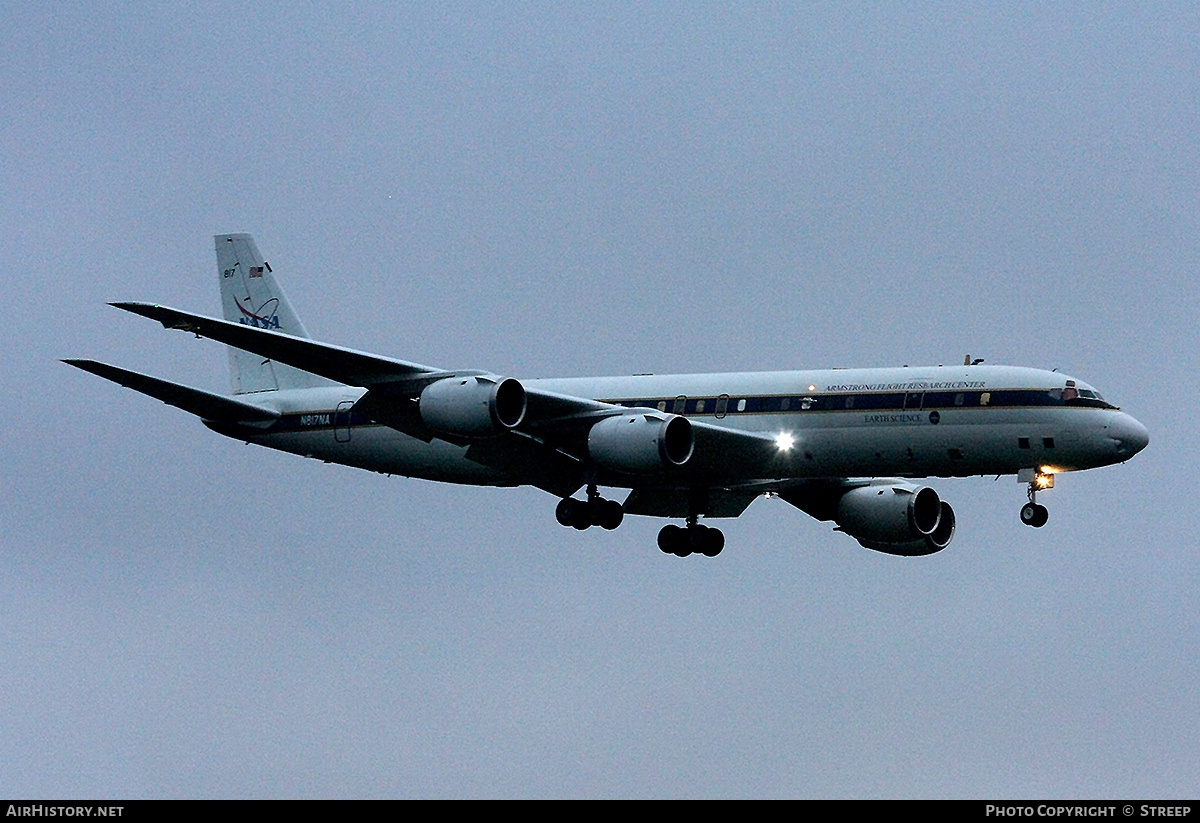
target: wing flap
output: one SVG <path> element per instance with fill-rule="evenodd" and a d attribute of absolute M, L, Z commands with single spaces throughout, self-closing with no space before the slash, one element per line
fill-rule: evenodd
<path fill-rule="evenodd" d="M 198 416 L 204 420 L 224 423 L 261 424 L 269 423 L 280 417 L 280 412 L 226 397 L 91 360 L 68 359 L 63 362 L 149 396 Z"/>
<path fill-rule="evenodd" d="M 580 461 L 537 439 L 519 432 L 510 432 L 502 436 L 473 443 L 467 450 L 466 457 L 472 461 L 498 469 L 521 479 L 521 483 L 530 485 L 561 497 L 568 497 L 584 484 L 584 468 Z"/>
<path fill-rule="evenodd" d="M 763 492 L 756 490 L 726 489 L 710 489 L 699 492 L 699 500 L 695 490 L 658 487 L 636 487 L 625 500 L 623 507 L 625 514 L 673 518 L 685 518 L 691 516 L 695 507 L 707 518 L 736 518 Z"/>

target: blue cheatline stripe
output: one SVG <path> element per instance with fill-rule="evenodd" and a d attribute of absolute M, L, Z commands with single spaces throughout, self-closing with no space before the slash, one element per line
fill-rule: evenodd
<path fill-rule="evenodd" d="M 1061 390 L 1029 389 L 1001 389 L 988 391 L 873 392 L 869 393 L 817 393 L 784 395 L 687 397 L 681 412 L 676 409 L 678 397 L 613 399 L 600 401 L 631 408 L 649 408 L 692 416 L 714 416 L 723 411 L 723 415 L 790 413 L 809 411 L 904 411 L 963 408 L 1061 407 L 1114 409 L 1117 408 L 1099 399 L 1079 397 L 1069 400 L 1063 399 Z"/>
<path fill-rule="evenodd" d="M 707 417 L 735 417 L 745 415 L 790 414 L 808 412 L 877 412 L 926 411 L 947 409 L 1014 408 L 1082 408 L 1117 409 L 1102 400 L 1081 397 L 1063 401 L 1060 391 L 1037 389 L 1002 389 L 990 391 L 885 392 L 857 393 L 686 397 L 682 412 L 684 416 Z M 321 410 L 283 416 L 265 432 L 276 433 L 378 425 L 375 420 L 358 411 Z M 646 408 L 675 413 L 677 397 L 611 399 L 599 401 L 629 408 Z"/>

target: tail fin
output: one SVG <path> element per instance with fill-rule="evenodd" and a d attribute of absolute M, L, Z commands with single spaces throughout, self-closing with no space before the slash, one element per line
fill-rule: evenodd
<path fill-rule="evenodd" d="M 248 234 L 215 235 L 215 244 L 224 320 L 277 330 L 294 336 L 308 338 L 308 334 L 285 295 L 276 282 L 269 264 L 264 261 L 252 237 Z M 314 387 L 332 385 L 325 378 L 230 347 L 229 352 L 234 394 L 241 394 L 282 389 Z"/>

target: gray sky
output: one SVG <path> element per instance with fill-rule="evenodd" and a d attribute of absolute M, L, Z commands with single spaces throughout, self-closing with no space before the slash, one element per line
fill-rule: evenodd
<path fill-rule="evenodd" d="M 651 796 L 1194 797 L 1200 776 L 1197 460 L 1197 273 L 1200 261 L 1200 15 L 1193 4 L 573 5 L 48 4 L 1 5 L 0 258 L 7 274 L 0 510 L 0 789 L 12 796 Z M 964 356 L 1063 370 L 1090 382 L 1150 427 L 1152 445 L 1128 465 L 1059 477 L 1044 530 L 1018 523 L 1024 490 L 1010 477 L 935 482 L 958 512 L 958 534 L 948 551 L 920 560 L 876 555 L 780 501 L 761 500 L 725 528 L 729 548 L 717 559 L 664 557 L 654 545 L 658 521 L 632 517 L 617 532 L 563 530 L 543 492 L 448 487 L 307 461 L 222 439 L 183 413 L 55 362 L 86 356 L 222 392 L 230 383 L 223 349 L 104 306 L 129 298 L 219 314 L 212 234 L 251 231 L 315 337 L 420 362 L 527 376 L 956 363 Z"/>

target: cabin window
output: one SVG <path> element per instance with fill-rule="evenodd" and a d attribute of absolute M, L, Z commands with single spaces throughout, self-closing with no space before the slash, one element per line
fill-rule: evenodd
<path fill-rule="evenodd" d="M 674 399 L 672 413 L 679 415 L 684 413 L 687 398 L 685 396 L 681 395 Z"/>
<path fill-rule="evenodd" d="M 664 400 L 662 400 L 657 403 L 657 408 L 661 413 L 666 411 L 667 402 Z"/>
<path fill-rule="evenodd" d="M 729 395 L 720 395 L 716 402 L 715 416 L 719 419 L 726 416 L 729 399 Z"/>
<path fill-rule="evenodd" d="M 980 406 L 987 406 L 990 402 L 990 392 L 983 392 L 980 396 Z"/>
<path fill-rule="evenodd" d="M 738 400 L 737 407 L 737 411 L 741 412 L 745 411 L 746 407 L 746 398 L 742 398 Z"/>
<path fill-rule="evenodd" d="M 1044 449 L 1051 449 L 1055 448 L 1055 442 L 1053 437 L 1044 437 L 1042 440 Z"/>
<path fill-rule="evenodd" d="M 854 395 L 848 395 L 845 400 L 845 409 L 854 409 Z"/>
<path fill-rule="evenodd" d="M 1027 449 L 1031 448 L 1030 438 L 1026 437 L 1022 437 L 1018 438 L 1018 447 L 1022 449 Z"/>
<path fill-rule="evenodd" d="M 963 406 L 965 401 L 965 393 L 959 393 L 955 395 L 954 402 L 955 406 Z"/>
<path fill-rule="evenodd" d="M 696 413 L 699 414 L 703 413 L 705 408 L 705 400 L 701 399 L 696 401 L 695 410 Z"/>
<path fill-rule="evenodd" d="M 780 407 L 781 411 L 788 411 L 790 407 L 790 398 L 786 397 L 781 399 Z"/>

